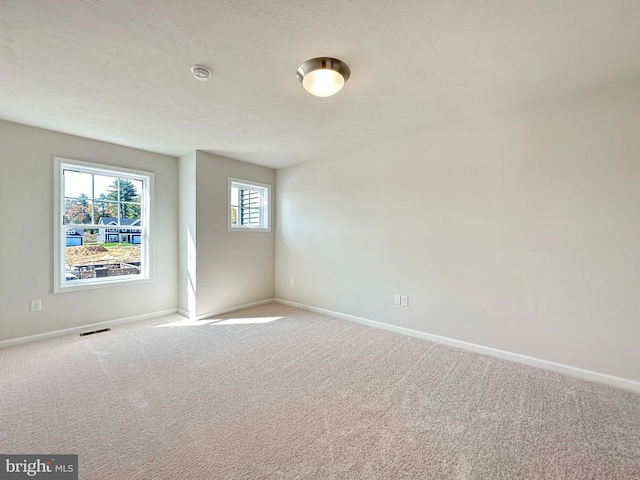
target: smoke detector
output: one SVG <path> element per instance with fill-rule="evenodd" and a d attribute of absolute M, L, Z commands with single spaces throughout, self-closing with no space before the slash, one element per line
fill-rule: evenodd
<path fill-rule="evenodd" d="M 191 67 L 191 71 L 196 79 L 200 81 L 206 81 L 210 78 L 212 74 L 211 70 L 206 67 L 202 65 L 194 65 Z"/>

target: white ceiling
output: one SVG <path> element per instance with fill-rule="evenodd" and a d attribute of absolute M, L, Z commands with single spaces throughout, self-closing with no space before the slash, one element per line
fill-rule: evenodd
<path fill-rule="evenodd" d="M 640 2 L 636 0 L 263 0 L 156 0 L 0 0 L 0 118 L 8 120 L 180 157 L 196 149 L 275 168 L 296 164 L 381 140 L 406 135 L 463 119 L 505 110 L 640 74 Z M 295 77 L 299 63 L 316 56 L 335 56 L 350 65 L 352 77 L 340 93 L 327 99 L 310 96 Z M 189 68 L 197 62 L 211 67 L 214 76 L 206 83 L 194 80 Z"/>

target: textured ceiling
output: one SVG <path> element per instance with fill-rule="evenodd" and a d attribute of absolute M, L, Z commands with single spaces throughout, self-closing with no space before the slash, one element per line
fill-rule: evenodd
<path fill-rule="evenodd" d="M 636 0 L 393 0 L 247 1 L 173 0 L 0 0 L 0 118 L 12 121 L 176 156 L 198 149 L 274 168 L 295 164 L 389 138 L 398 137 L 467 118 L 502 111 L 640 74 L 640 2 Z M 315 56 L 335 56 L 350 65 L 352 76 L 343 90 L 333 98 L 316 98 L 305 92 L 294 74 L 300 63 Z M 194 80 L 189 68 L 197 62 L 209 66 L 214 74 L 207 83 Z"/>

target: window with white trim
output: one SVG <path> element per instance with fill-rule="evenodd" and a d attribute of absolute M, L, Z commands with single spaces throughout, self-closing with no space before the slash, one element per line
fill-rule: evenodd
<path fill-rule="evenodd" d="M 151 281 L 151 216 L 154 173 L 59 158 L 55 158 L 55 248 L 54 289 L 56 293 L 70 291 Z"/>
<path fill-rule="evenodd" d="M 229 216 L 228 223 L 230 231 L 241 230 L 264 231 L 270 231 L 269 205 L 270 185 L 232 178 L 229 178 Z"/>

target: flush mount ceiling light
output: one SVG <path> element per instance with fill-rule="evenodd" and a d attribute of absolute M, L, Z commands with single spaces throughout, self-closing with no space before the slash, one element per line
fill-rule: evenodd
<path fill-rule="evenodd" d="M 206 67 L 202 65 L 194 65 L 191 67 L 191 71 L 196 79 L 200 81 L 206 81 L 210 78 L 212 74 L 211 70 Z"/>
<path fill-rule="evenodd" d="M 315 96 L 326 97 L 333 95 L 342 89 L 350 75 L 350 69 L 345 63 L 337 59 L 328 57 L 319 57 L 305 61 L 297 70 L 297 77 L 307 91 Z"/>

